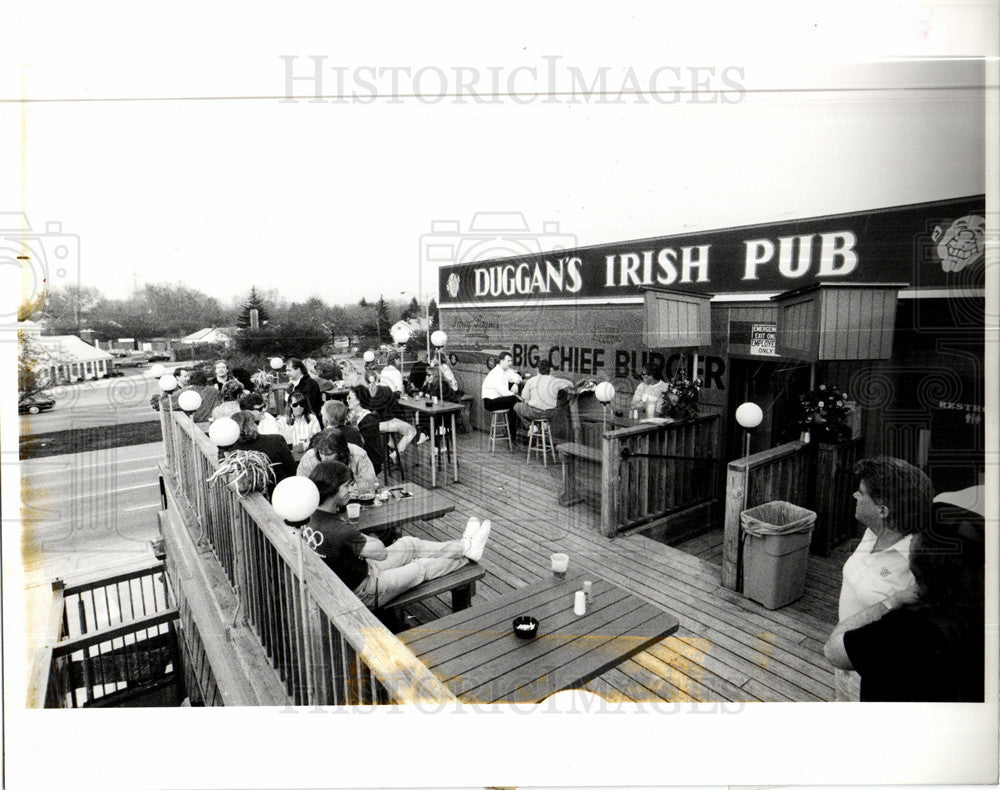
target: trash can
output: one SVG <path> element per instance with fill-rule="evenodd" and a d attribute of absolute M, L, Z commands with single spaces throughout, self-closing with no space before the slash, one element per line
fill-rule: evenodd
<path fill-rule="evenodd" d="M 743 511 L 740 516 L 743 533 L 743 595 L 770 609 L 776 609 L 797 600 L 804 591 L 810 541 L 816 518 L 816 512 L 782 501 L 773 501 Z"/>

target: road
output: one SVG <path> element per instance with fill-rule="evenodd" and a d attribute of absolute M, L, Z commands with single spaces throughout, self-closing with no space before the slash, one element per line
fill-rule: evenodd
<path fill-rule="evenodd" d="M 150 397 L 160 391 L 149 367 L 129 370 L 123 377 L 93 381 L 58 387 L 45 393 L 56 400 L 56 405 L 52 410 L 33 415 L 20 415 L 20 435 L 46 433 L 76 428 L 82 428 L 119 423 L 141 422 L 157 418 L 157 414 L 150 406 Z"/>
<path fill-rule="evenodd" d="M 162 443 L 156 443 L 32 459 L 20 462 L 22 505 L 22 552 L 27 584 L 46 583 L 55 577 L 69 578 L 153 558 L 149 543 L 158 536 L 157 512 L 159 503 L 157 462 L 162 456 Z M 145 421 L 159 418 L 149 405 L 150 396 L 159 390 L 148 367 L 130 371 L 123 377 L 62 387 L 50 392 L 57 402 L 52 411 L 20 416 L 21 433 L 42 434 L 57 431 Z"/>
<path fill-rule="evenodd" d="M 43 581 L 58 577 L 64 578 L 151 557 L 150 541 L 158 537 L 157 511 L 160 502 L 156 463 L 162 458 L 162 443 L 155 443 L 29 460 L 21 463 L 22 521 L 22 551 L 25 571 L 30 581 Z"/>

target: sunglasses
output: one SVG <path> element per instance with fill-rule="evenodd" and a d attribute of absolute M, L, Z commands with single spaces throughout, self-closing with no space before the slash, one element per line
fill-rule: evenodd
<path fill-rule="evenodd" d="M 292 408 L 305 408 L 305 404 L 303 402 L 299 401 L 300 402 L 294 402 L 291 404 Z"/>

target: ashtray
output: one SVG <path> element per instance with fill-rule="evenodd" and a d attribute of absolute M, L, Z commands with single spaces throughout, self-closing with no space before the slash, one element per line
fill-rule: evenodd
<path fill-rule="evenodd" d="M 512 625 L 514 634 L 519 638 L 524 639 L 528 639 L 533 638 L 537 634 L 539 623 L 537 619 L 527 615 L 520 615 L 514 619 Z"/>

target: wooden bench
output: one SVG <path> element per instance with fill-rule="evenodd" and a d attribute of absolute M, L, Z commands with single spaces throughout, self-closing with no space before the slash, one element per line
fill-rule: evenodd
<path fill-rule="evenodd" d="M 448 574 L 422 583 L 384 604 L 382 609 L 398 616 L 403 607 L 451 591 L 452 611 L 459 611 L 470 607 L 477 581 L 485 576 L 485 571 L 477 562 L 471 562 Z"/>
<path fill-rule="evenodd" d="M 560 505 L 568 506 L 581 502 L 585 498 L 578 483 L 584 468 L 589 467 L 588 480 L 599 482 L 602 459 L 602 450 L 573 442 L 564 442 L 556 446 L 562 466 L 563 490 L 560 496 Z M 596 478 L 593 473 L 595 464 L 597 469 Z M 595 484 L 594 491 L 599 488 Z"/>

